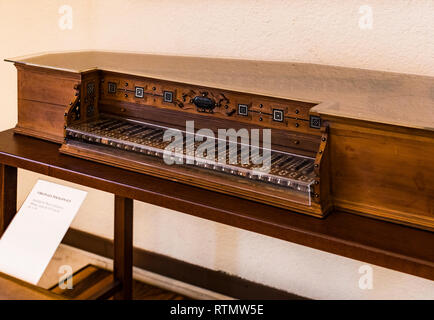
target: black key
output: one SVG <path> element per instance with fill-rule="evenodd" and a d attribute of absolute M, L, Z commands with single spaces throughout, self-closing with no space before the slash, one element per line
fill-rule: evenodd
<path fill-rule="evenodd" d="M 108 123 L 103 124 L 105 125 L 98 126 L 98 128 L 102 130 L 106 129 L 115 124 L 122 123 L 122 122 L 118 120 L 114 120 Z"/>
<path fill-rule="evenodd" d="M 311 161 L 307 161 L 307 163 L 300 168 L 298 170 L 302 172 L 313 163 Z"/>
<path fill-rule="evenodd" d="M 141 125 L 140 125 L 136 124 L 138 125 L 133 125 L 129 128 L 125 128 L 120 130 L 120 133 L 124 133 L 128 134 L 128 132 L 130 132 L 138 128 L 141 128 Z"/>
<path fill-rule="evenodd" d="M 148 132 L 147 132 L 140 137 L 143 139 L 147 138 L 146 139 L 156 133 L 156 129 L 149 129 L 152 131 Z"/>
<path fill-rule="evenodd" d="M 301 163 L 296 166 L 295 165 L 295 170 L 297 171 L 299 170 L 307 164 L 309 163 L 309 160 L 303 160 Z"/>
<path fill-rule="evenodd" d="M 152 140 L 153 140 L 157 142 L 157 141 L 161 139 L 164 134 L 164 131 L 162 130 L 160 131 L 159 131 L 154 135 L 148 138 Z"/>
<path fill-rule="evenodd" d="M 128 133 L 127 135 L 132 136 L 136 134 L 140 133 L 146 130 L 148 130 L 148 128 L 140 126 L 140 128 L 136 129 L 135 130 Z"/>
<path fill-rule="evenodd" d="M 292 158 L 288 160 L 290 161 L 285 162 L 285 164 L 281 164 L 280 167 L 281 170 L 289 170 L 293 165 L 299 161 L 299 159 L 295 157 L 292 157 Z"/>
<path fill-rule="evenodd" d="M 146 136 L 146 139 L 151 140 L 155 139 L 155 138 L 163 133 L 162 130 L 157 130 L 159 131 L 155 131 L 151 134 Z"/>
<path fill-rule="evenodd" d="M 99 128 L 103 125 L 114 123 L 117 120 L 109 119 L 104 119 L 106 120 L 97 121 L 93 123 L 92 123 L 88 125 L 95 128 Z"/>
<path fill-rule="evenodd" d="M 286 159 L 280 163 L 279 164 L 280 168 L 282 168 L 293 160 L 295 158 L 292 156 L 288 155 Z"/>
<path fill-rule="evenodd" d="M 125 126 L 129 126 L 129 124 L 127 123 L 118 123 L 120 124 L 116 124 L 107 128 L 108 131 L 112 131 L 120 128 Z"/>

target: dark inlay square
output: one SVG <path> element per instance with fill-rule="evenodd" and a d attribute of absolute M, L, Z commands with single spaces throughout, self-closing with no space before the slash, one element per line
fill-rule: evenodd
<path fill-rule="evenodd" d="M 116 83 L 110 82 L 108 82 L 108 93 L 116 93 L 117 87 Z"/>
<path fill-rule="evenodd" d="M 144 88 L 142 87 L 135 87 L 135 97 L 138 98 L 143 98 L 144 96 Z"/>
<path fill-rule="evenodd" d="M 273 121 L 282 122 L 283 122 L 284 118 L 284 111 L 280 109 L 273 109 Z"/>
<path fill-rule="evenodd" d="M 248 105 L 244 104 L 238 104 L 238 114 L 240 115 L 247 116 L 248 114 Z"/>
<path fill-rule="evenodd" d="M 173 92 L 169 91 L 163 91 L 163 101 L 168 103 L 172 103 L 173 101 Z"/>
<path fill-rule="evenodd" d="M 311 128 L 320 129 L 321 125 L 321 118 L 317 116 L 312 116 L 311 114 L 310 119 L 310 126 Z"/>

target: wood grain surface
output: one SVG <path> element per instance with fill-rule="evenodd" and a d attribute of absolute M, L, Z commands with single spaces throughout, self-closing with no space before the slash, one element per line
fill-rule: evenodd
<path fill-rule="evenodd" d="M 62 52 L 7 59 L 9 61 L 26 64 L 38 65 L 47 68 L 78 73 L 95 70 L 101 70 L 178 82 L 283 98 L 299 100 L 316 103 L 321 102 L 314 110 L 323 115 L 331 115 L 408 127 L 434 130 L 434 79 L 430 77 L 341 67 L 289 62 L 207 58 L 96 51 L 83 51 L 79 52 Z"/>

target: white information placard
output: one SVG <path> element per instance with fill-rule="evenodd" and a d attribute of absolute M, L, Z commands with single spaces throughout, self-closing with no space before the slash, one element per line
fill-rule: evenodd
<path fill-rule="evenodd" d="M 74 218 L 86 196 L 88 192 L 41 180 L 38 180 L 15 217 L 0 240 L 0 271 L 33 284 L 37 284 L 52 257 Z"/>

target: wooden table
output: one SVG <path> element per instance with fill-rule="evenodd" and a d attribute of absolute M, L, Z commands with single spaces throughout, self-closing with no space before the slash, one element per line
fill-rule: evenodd
<path fill-rule="evenodd" d="M 319 219 L 239 198 L 206 190 L 176 182 L 166 180 L 63 155 L 58 152 L 59 145 L 28 137 L 13 134 L 12 129 L 0 133 L 0 234 L 4 231 L 16 212 L 17 167 L 114 194 L 115 207 L 114 260 L 114 279 L 111 285 L 100 292 L 102 298 L 116 291 L 115 298 L 131 299 L 132 267 L 132 245 L 133 199 L 145 202 L 284 240 L 421 277 L 434 280 L 434 233 L 409 227 L 343 212 L 333 212 L 325 219 Z"/>

